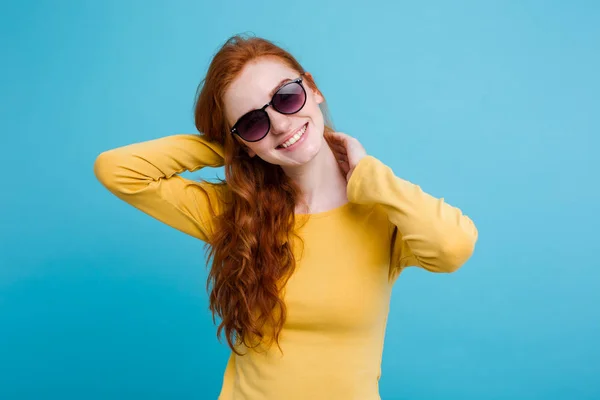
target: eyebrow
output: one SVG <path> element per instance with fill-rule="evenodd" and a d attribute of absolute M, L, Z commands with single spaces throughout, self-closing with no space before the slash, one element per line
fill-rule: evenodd
<path fill-rule="evenodd" d="M 286 78 L 279 82 L 279 84 L 269 93 L 269 97 L 273 97 L 273 96 L 284 84 L 288 82 L 293 81 L 293 78 Z"/>

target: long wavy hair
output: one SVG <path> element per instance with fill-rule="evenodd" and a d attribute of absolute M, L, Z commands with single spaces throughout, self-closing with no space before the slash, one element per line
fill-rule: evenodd
<path fill-rule="evenodd" d="M 306 71 L 288 51 L 263 38 L 235 35 L 227 40 L 212 59 L 205 78 L 199 85 L 195 106 L 195 123 L 197 130 L 210 141 L 222 144 L 224 153 L 225 180 L 220 182 L 226 190 L 219 191 L 227 195 L 223 198 L 224 210 L 216 218 L 215 231 L 208 241 L 208 262 L 212 261 L 208 277 L 209 307 L 215 323 L 217 315 L 222 319 L 217 330 L 219 341 L 223 330 L 230 348 L 238 355 L 236 347 L 241 344 L 249 348 L 255 348 L 267 338 L 269 343 L 275 342 L 281 351 L 279 337 L 286 318 L 286 307 L 282 297 L 282 292 L 295 267 L 292 238 L 296 238 L 294 210 L 300 198 L 300 190 L 279 166 L 270 164 L 257 157 L 250 157 L 242 146 L 230 133 L 231 127 L 226 119 L 223 96 L 229 86 L 248 62 L 264 57 L 275 58 L 300 74 Z M 326 103 L 319 104 L 325 120 L 325 137 L 334 130 Z M 311 75 L 304 75 L 304 81 L 310 88 L 319 92 L 316 83 Z"/>

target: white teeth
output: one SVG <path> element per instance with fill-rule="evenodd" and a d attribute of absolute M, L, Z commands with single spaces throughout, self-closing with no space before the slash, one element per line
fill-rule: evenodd
<path fill-rule="evenodd" d="M 281 145 L 284 148 L 286 148 L 290 146 L 300 139 L 301 136 L 305 133 L 307 126 L 308 125 L 304 125 L 304 127 L 291 138 L 285 142 Z"/>

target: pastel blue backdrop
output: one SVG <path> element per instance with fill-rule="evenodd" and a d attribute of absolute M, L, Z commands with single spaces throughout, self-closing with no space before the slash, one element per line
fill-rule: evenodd
<path fill-rule="evenodd" d="M 3 177 L 0 211 L 0 399 L 149 399 L 216 399 L 229 349 L 217 341 L 204 290 L 207 275 L 202 243 L 152 219 L 109 194 L 93 177 L 93 161 L 102 150 L 175 133 L 194 132 L 192 109 L 195 91 L 215 51 L 231 35 L 244 32 L 266 37 L 289 49 L 314 76 L 327 97 L 337 129 L 357 137 L 369 152 L 392 167 L 395 173 L 465 211 L 477 224 L 481 236 L 474 257 L 456 274 L 436 275 L 417 269 L 407 270 L 395 286 L 385 346 L 380 386 L 382 399 L 600 399 L 600 270 L 599 253 L 600 3 L 592 1 L 488 1 L 368 2 L 368 6 L 341 1 L 266 2 L 219 1 L 63 1 L 3 1 L 0 22 L 2 52 L 0 110 L 2 123 L 0 164 Z M 223 172 L 211 170 L 189 176 L 211 178 Z"/>

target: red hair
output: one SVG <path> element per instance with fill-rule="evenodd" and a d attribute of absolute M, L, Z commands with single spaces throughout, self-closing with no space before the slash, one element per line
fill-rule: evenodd
<path fill-rule="evenodd" d="M 294 231 L 295 221 L 294 211 L 301 191 L 279 166 L 267 163 L 258 157 L 250 157 L 242 146 L 229 132 L 231 128 L 225 116 L 223 94 L 249 61 L 264 57 L 274 58 L 302 75 L 305 71 L 299 62 L 287 51 L 267 40 L 255 37 L 244 38 L 237 35 L 228 39 L 212 59 L 205 78 L 200 84 L 195 106 L 195 126 L 208 140 L 222 144 L 224 151 L 225 181 L 219 183 L 225 187 L 224 211 L 216 217 L 215 232 L 206 243 L 209 247 L 208 260 L 213 262 L 208 277 L 209 305 L 214 321 L 217 315 L 222 319 L 217 330 L 218 338 L 224 332 L 230 348 L 238 355 L 235 346 L 242 344 L 250 348 L 255 347 L 266 338 L 279 344 L 279 336 L 286 317 L 286 308 L 281 296 L 282 290 L 295 268 L 292 237 L 297 237 Z M 333 130 L 327 107 L 324 101 L 321 105 L 325 122 L 325 134 Z M 304 76 L 304 81 L 311 89 L 318 91 L 314 78 L 309 74 Z"/>

